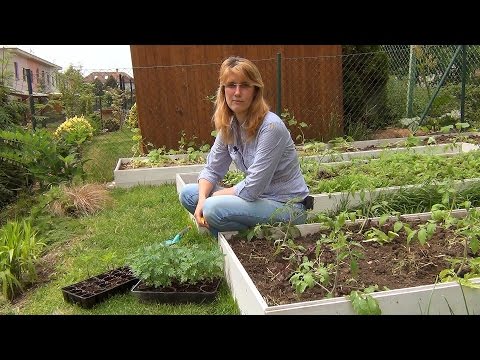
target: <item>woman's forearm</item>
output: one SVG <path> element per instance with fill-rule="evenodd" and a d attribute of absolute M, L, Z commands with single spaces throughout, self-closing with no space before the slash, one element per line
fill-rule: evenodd
<path fill-rule="evenodd" d="M 206 199 L 211 193 L 213 189 L 214 185 L 212 183 L 205 179 L 199 179 L 198 183 L 199 187 L 199 201 L 202 200 Z"/>

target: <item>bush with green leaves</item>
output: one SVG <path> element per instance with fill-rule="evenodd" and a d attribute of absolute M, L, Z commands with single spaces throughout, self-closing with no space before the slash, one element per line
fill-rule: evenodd
<path fill-rule="evenodd" d="M 135 253 L 130 256 L 129 264 L 134 274 L 148 286 L 161 287 L 169 286 L 173 283 L 184 284 L 182 283 L 195 284 L 201 281 L 212 280 L 223 276 L 224 255 L 216 245 L 210 248 L 203 248 L 196 244 L 189 247 L 181 247 L 177 245 L 168 246 L 161 243 L 156 243 L 151 245 L 140 248 Z"/>
<path fill-rule="evenodd" d="M 21 171 L 16 173 L 20 175 L 26 172 L 34 179 L 29 179 L 30 186 L 36 180 L 42 189 L 52 184 L 56 184 L 76 178 L 84 176 L 83 165 L 86 160 L 82 160 L 77 150 L 78 146 L 68 145 L 58 139 L 45 129 L 40 129 L 34 132 L 24 130 L 19 128 L 15 132 L 11 131 L 0 131 L 0 159 L 4 162 L 8 162 L 22 167 Z"/>
<path fill-rule="evenodd" d="M 36 233 L 29 222 L 24 220 L 21 222 L 11 221 L 0 229 L 0 281 L 3 296 L 7 299 L 12 299 L 17 294 L 19 290 L 22 290 L 25 284 L 33 282 L 37 276 L 35 266 L 37 259 L 40 254 L 41 250 L 45 244 L 39 241 L 36 237 Z"/>
<path fill-rule="evenodd" d="M 138 128 L 138 116 L 136 104 L 135 102 L 129 111 L 127 119 L 126 124 L 130 129 L 133 129 Z"/>
<path fill-rule="evenodd" d="M 76 117 L 69 118 L 58 127 L 54 133 L 54 136 L 59 139 L 63 139 L 67 144 L 72 145 L 80 145 L 89 139 L 93 138 L 94 129 L 86 118 L 82 116 L 74 116 Z"/>

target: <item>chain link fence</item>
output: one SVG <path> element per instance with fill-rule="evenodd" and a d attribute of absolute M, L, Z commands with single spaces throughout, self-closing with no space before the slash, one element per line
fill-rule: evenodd
<path fill-rule="evenodd" d="M 480 77 L 480 46 L 466 46 L 466 57 L 457 45 L 385 45 L 381 46 L 343 46 L 341 58 L 331 56 L 281 59 L 281 87 L 296 86 L 295 94 L 286 96 L 284 89 L 275 86 L 278 75 L 278 59 L 251 59 L 259 68 L 266 84 L 265 95 L 273 98 L 272 111 L 295 108 L 295 118 L 308 124 L 322 123 L 326 129 L 335 128 L 343 118 L 343 134 L 358 139 L 366 138 L 377 130 L 393 126 L 428 125 L 435 130 L 448 123 L 460 121 L 463 69 L 465 78 L 464 121 L 475 127 L 480 123 L 480 91 L 478 85 Z M 208 88 L 206 92 L 213 96 L 215 92 L 219 64 L 195 64 L 195 66 L 176 65 L 148 69 L 154 79 L 157 71 L 162 73 L 162 79 L 181 79 L 188 90 L 190 84 L 201 83 Z M 123 149 L 109 149 L 119 157 L 132 157 L 131 132 L 124 129 L 121 134 L 117 134 L 117 142 L 123 144 Z M 194 130 L 211 119 L 198 120 L 195 110 L 189 108 L 190 97 L 200 95 L 187 93 L 181 107 L 172 111 L 188 111 L 192 113 L 189 118 L 197 120 L 197 124 L 189 124 Z M 102 179 L 107 181 L 112 179 L 114 163 L 99 165 L 103 169 L 109 169 Z M 166 82 L 159 97 L 184 96 L 170 92 L 172 87 Z M 204 96 L 204 106 L 214 111 L 209 96 Z M 183 138 L 178 130 L 172 137 L 178 137 L 179 144 L 192 139 Z M 211 76 L 207 77 L 200 71 L 191 70 L 209 68 Z M 328 75 L 337 70 L 338 62 L 342 76 L 337 77 Z M 295 139 L 298 129 L 291 127 Z M 279 101 L 279 90 L 283 101 Z M 291 75 L 296 68 L 295 77 Z M 92 164 L 99 163 L 97 158 Z M 95 171 L 93 165 L 90 170 Z"/>
<path fill-rule="evenodd" d="M 480 122 L 480 46 L 434 45 L 403 45 L 349 46 L 345 45 L 340 56 L 298 57 L 289 57 L 265 59 L 251 59 L 260 69 L 266 86 L 265 95 L 270 98 L 271 110 L 277 112 L 287 109 L 294 113 L 297 123 L 304 122 L 316 130 L 315 135 L 306 138 L 323 140 L 331 138 L 339 132 L 357 140 L 368 138 L 376 130 L 394 126 L 409 126 L 415 128 L 428 125 L 434 131 L 447 124 L 463 121 L 476 128 Z M 192 141 L 202 132 L 210 134 L 210 117 L 213 110 L 212 99 L 217 88 L 218 64 L 160 65 L 148 68 L 148 81 L 154 81 L 160 84 L 158 99 L 166 99 L 161 112 L 157 104 L 146 110 L 163 117 L 163 113 L 188 113 L 191 124 L 182 123 L 176 128 L 165 127 L 160 130 L 166 132 L 180 145 Z M 83 153 L 84 158 L 91 159 L 85 165 L 89 179 L 97 181 L 113 181 L 113 170 L 119 158 L 138 155 L 138 140 L 133 139 L 135 134 L 124 124 L 137 95 L 134 87 L 126 83 L 120 103 L 121 110 L 118 128 L 100 132 Z M 114 98 L 103 95 L 93 97 L 91 108 L 100 118 L 102 124 L 116 114 L 110 111 Z M 290 129 L 294 138 L 298 135 L 299 128 L 292 125 Z M 176 82 L 181 82 L 181 88 L 186 91 L 174 90 Z M 186 136 L 179 129 L 186 129 L 191 132 Z M 195 107 L 190 104 L 201 98 Z M 294 86 L 295 91 L 285 91 Z M 132 73 L 132 69 L 120 69 Z"/>

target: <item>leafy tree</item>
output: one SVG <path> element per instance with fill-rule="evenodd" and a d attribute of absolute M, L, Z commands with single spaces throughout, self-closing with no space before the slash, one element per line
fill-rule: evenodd
<path fill-rule="evenodd" d="M 108 87 L 112 89 L 114 89 L 118 88 L 118 84 L 115 78 L 111 75 L 110 75 L 106 81 L 104 87 L 106 89 Z"/>
<path fill-rule="evenodd" d="M 71 64 L 68 69 L 63 73 L 58 73 L 59 81 L 59 89 L 62 94 L 62 100 L 65 113 L 67 118 L 77 116 L 90 114 L 93 112 L 94 96 L 94 84 L 86 83 L 81 73 L 81 69 L 75 69 Z"/>
<path fill-rule="evenodd" d="M 98 78 L 97 78 L 93 81 L 94 87 L 94 92 L 95 96 L 102 96 L 104 93 L 104 86 L 100 79 Z"/>
<path fill-rule="evenodd" d="M 342 48 L 343 58 L 344 118 L 346 133 L 360 125 L 365 128 L 373 130 L 384 127 L 394 120 L 386 104 L 386 95 L 388 76 L 388 58 L 386 53 L 380 50 L 380 45 L 343 45 Z"/>

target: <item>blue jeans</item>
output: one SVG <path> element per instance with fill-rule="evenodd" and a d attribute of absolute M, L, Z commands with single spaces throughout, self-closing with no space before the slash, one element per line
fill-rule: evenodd
<path fill-rule="evenodd" d="M 285 205 L 284 203 L 266 199 L 260 199 L 250 202 L 233 195 L 223 195 L 219 196 L 209 197 L 204 201 L 203 215 L 206 221 L 209 225 L 209 229 L 212 235 L 216 238 L 218 237 L 218 232 L 243 230 L 254 227 L 255 225 L 260 224 L 291 221 L 292 224 L 304 224 L 307 218 L 307 213 L 303 204 L 298 203 Z M 179 197 L 181 204 L 192 214 L 194 214 L 198 201 L 198 183 L 184 185 Z M 219 190 L 216 187 L 214 191 Z"/>

